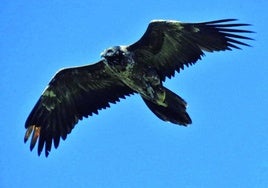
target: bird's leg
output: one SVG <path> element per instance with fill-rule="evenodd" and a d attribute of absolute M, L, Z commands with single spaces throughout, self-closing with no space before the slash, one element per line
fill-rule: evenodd
<path fill-rule="evenodd" d="M 157 70 L 152 69 L 148 69 L 143 76 L 143 81 L 144 79 L 146 87 L 146 91 L 147 97 L 149 97 L 151 101 L 156 102 L 156 103 L 161 105 L 166 106 L 165 102 L 164 104 L 165 98 L 165 92 L 163 88 L 161 80 L 159 76 L 156 71 Z"/>
<path fill-rule="evenodd" d="M 143 76 L 143 80 L 144 79 L 146 83 L 148 83 L 152 86 L 157 86 L 161 85 L 161 81 L 159 76 L 155 70 L 154 69 L 151 69 L 147 70 Z"/>

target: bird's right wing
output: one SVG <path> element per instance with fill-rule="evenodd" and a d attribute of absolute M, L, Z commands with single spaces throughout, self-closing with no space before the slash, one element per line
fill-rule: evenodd
<path fill-rule="evenodd" d="M 57 148 L 61 138 L 64 140 L 74 127 L 78 121 L 85 117 L 91 116 L 93 113 L 97 114 L 98 110 L 108 108 L 110 103 L 114 103 L 120 101 L 118 100 L 135 92 L 121 82 L 121 81 L 107 73 L 104 62 L 102 61 L 92 65 L 64 69 L 60 71 L 54 76 L 34 107 L 25 123 L 25 128 L 27 129 L 24 140 L 27 141 L 32 133 L 32 137 L 30 147 L 31 151 L 33 149 L 39 137 L 38 146 L 38 154 L 40 154 L 45 144 L 45 154 L 48 155 L 53 141 L 55 148 Z"/>

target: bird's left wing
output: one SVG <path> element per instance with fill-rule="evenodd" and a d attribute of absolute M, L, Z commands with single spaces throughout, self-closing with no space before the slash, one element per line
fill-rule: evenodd
<path fill-rule="evenodd" d="M 38 152 L 39 156 L 45 145 L 45 153 L 48 157 L 53 141 L 55 148 L 57 148 L 61 138 L 64 140 L 74 127 L 77 122 L 83 118 L 94 113 L 97 114 L 98 110 L 108 108 L 110 103 L 114 103 L 119 101 L 119 98 L 123 98 L 135 92 L 115 77 L 108 74 L 103 61 L 97 63 L 92 65 L 64 69 L 60 71 L 54 76 L 34 107 L 25 123 L 25 128 L 27 129 L 24 140 L 26 142 L 32 133 L 30 148 L 32 151 L 38 139 Z"/>
<path fill-rule="evenodd" d="M 146 31 L 140 40 L 127 47 L 128 50 L 134 53 L 135 61 L 146 66 L 155 68 L 158 72 L 163 82 L 167 76 L 169 78 L 174 75 L 175 71 L 180 71 L 185 65 L 188 66 L 194 63 L 204 55 L 203 51 L 207 51 L 211 52 L 216 51 L 230 50 L 233 48 L 239 48 L 238 45 L 250 46 L 247 44 L 239 40 L 250 40 L 251 38 L 241 35 L 243 33 L 251 33 L 251 31 L 240 29 L 241 26 L 247 26 L 250 24 L 231 23 L 236 19 L 225 19 L 223 20 L 218 20 L 209 22 L 193 23 L 184 23 L 177 21 L 160 20 L 152 21 L 149 25 Z"/>

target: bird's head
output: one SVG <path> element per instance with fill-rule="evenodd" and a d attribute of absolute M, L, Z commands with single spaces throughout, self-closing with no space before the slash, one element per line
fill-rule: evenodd
<path fill-rule="evenodd" d="M 106 49 L 101 53 L 101 57 L 105 58 L 109 57 L 107 58 L 112 57 L 114 57 L 120 55 L 120 46 L 113 46 L 115 47 L 111 47 Z"/>
<path fill-rule="evenodd" d="M 101 57 L 106 59 L 109 62 L 113 62 L 117 61 L 119 62 L 121 61 L 123 56 L 125 55 L 127 50 L 126 49 L 124 46 L 115 46 L 104 50 L 101 54 Z"/>

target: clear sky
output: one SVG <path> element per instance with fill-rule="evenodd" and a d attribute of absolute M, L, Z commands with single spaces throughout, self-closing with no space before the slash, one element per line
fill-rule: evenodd
<path fill-rule="evenodd" d="M 267 22 L 267 1 L 217 0 L 190 1 L 170 0 L 148 1 L 102 1 L 83 0 L 79 1 L 62 0 L 40 1 L 22 1 L 2 0 L 0 4 L 0 75 L 1 121 L 0 136 L 1 140 L 0 153 L 0 188 L 29 187 L 45 188 L 49 187 L 66 188 L 80 187 L 101 188 L 105 187 L 154 188 L 160 187 L 207 188 L 263 188 L 268 187 L 268 123 L 267 109 L 268 103 Z M 140 38 L 151 19 L 173 19 L 188 22 L 206 21 L 225 18 L 238 18 L 240 22 L 253 24 L 253 27 L 245 27 L 258 33 L 247 35 L 256 39 L 248 42 L 254 47 L 244 47 L 240 50 L 208 54 L 200 62 L 176 75 L 172 80 L 166 80 L 165 85 L 185 99 L 189 103 L 188 111 L 193 121 L 192 125 L 186 128 L 161 121 L 151 113 L 138 95 L 130 97 L 95 116 L 80 121 L 66 140 L 61 142 L 57 151 L 53 148 L 48 158 L 45 158 L 44 153 L 38 158 L 36 150 L 29 152 L 29 144 L 23 143 L 25 121 L 37 100 L 52 77 L 60 68 L 94 63 L 100 59 L 100 53 L 106 48 L 114 45 L 131 44 Z"/>

